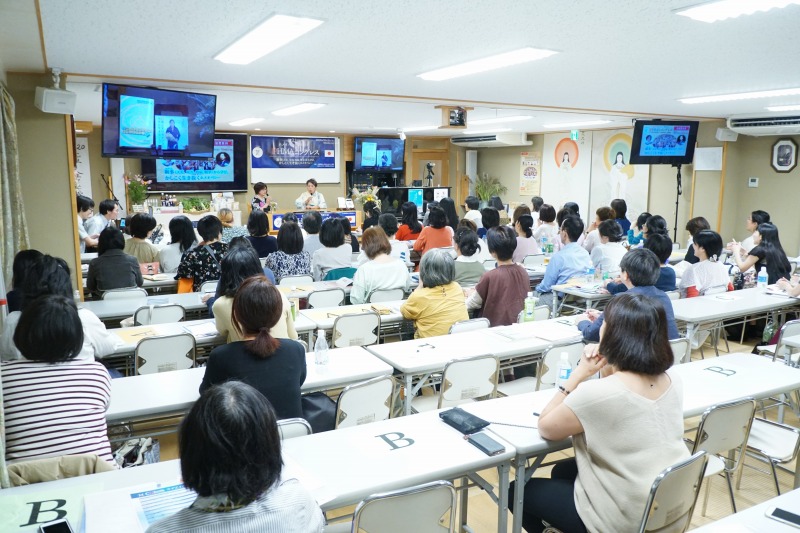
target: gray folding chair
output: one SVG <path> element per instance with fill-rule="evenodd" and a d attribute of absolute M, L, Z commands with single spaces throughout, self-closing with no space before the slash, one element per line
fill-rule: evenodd
<path fill-rule="evenodd" d="M 449 334 L 460 333 L 483 329 L 488 329 L 490 326 L 490 321 L 486 318 L 476 318 L 473 319 L 458 321 L 451 326 L 449 330 Z"/>
<path fill-rule="evenodd" d="M 292 418 L 286 419 L 278 420 L 277 424 L 280 435 L 280 439 L 283 440 L 309 435 L 313 432 L 309 423 L 304 418 Z"/>
<path fill-rule="evenodd" d="M 667 468 L 658 475 L 650 490 L 642 521 L 638 533 L 669 531 L 673 533 L 682 533 L 688 529 L 699 492 L 707 462 L 707 454 L 701 450 L 685 460 Z"/>
<path fill-rule="evenodd" d="M 690 351 L 691 345 L 690 340 L 684 337 L 679 337 L 681 338 L 669 340 L 674 357 L 674 364 L 680 364 L 684 362 L 688 362 L 690 358 Z"/>
<path fill-rule="evenodd" d="M 508 396 L 527 393 L 544 389 L 554 388 L 558 377 L 558 369 L 561 353 L 567 353 L 569 361 L 574 368 L 580 360 L 585 346 L 581 340 L 570 344 L 559 346 L 551 346 L 545 350 L 537 364 L 536 377 L 524 377 L 507 382 L 498 384 L 498 395 Z"/>
<path fill-rule="evenodd" d="M 162 305 L 153 305 L 143 306 L 136 310 L 133 317 L 135 326 L 170 323 L 183 321 L 185 318 L 185 309 L 180 304 L 164 304 Z"/>
<path fill-rule="evenodd" d="M 782 494 L 777 474 L 777 466 L 794 461 L 800 449 L 800 430 L 794 427 L 764 419 L 754 418 L 747 442 L 747 455 L 758 459 L 769 464 L 776 490 L 777 495 Z M 741 481 L 742 469 L 738 472 L 737 485 L 738 490 Z"/>
<path fill-rule="evenodd" d="M 545 256 L 544 254 L 531 254 L 524 257 L 522 262 L 524 266 L 539 266 L 544 264 L 544 260 Z"/>
<path fill-rule="evenodd" d="M 313 276 L 309 275 L 296 275 L 292 276 L 286 276 L 280 279 L 277 286 L 288 286 L 306 284 L 310 284 L 314 282 Z"/>
<path fill-rule="evenodd" d="M 363 382 L 347 386 L 339 395 L 336 406 L 336 429 L 350 427 L 383 420 L 390 418 L 394 395 L 395 382 L 391 376 L 381 376 Z"/>
<path fill-rule="evenodd" d="M 332 338 L 333 347 L 366 346 L 378 343 L 381 328 L 380 317 L 377 312 L 371 311 L 361 313 L 345 315 L 340 316 L 335 319 L 333 327 Z"/>
<path fill-rule="evenodd" d="M 432 396 L 418 396 L 412 399 L 412 412 L 420 412 L 458 405 L 474 401 L 480 398 L 492 398 L 496 397 L 499 366 L 499 361 L 495 355 L 481 355 L 474 357 L 453 360 L 447 363 L 443 371 L 440 392 Z"/>
<path fill-rule="evenodd" d="M 444 481 L 437 481 L 399 490 L 372 495 L 361 502 L 356 508 L 352 528 L 354 532 L 363 531 L 367 533 L 432 533 L 455 532 L 456 520 L 456 491 L 451 483 Z"/>
<path fill-rule="evenodd" d="M 309 308 L 334 307 L 340 306 L 344 303 L 345 297 L 345 291 L 340 288 L 332 288 L 334 289 L 316 290 L 311 292 L 308 296 L 307 300 Z"/>
<path fill-rule="evenodd" d="M 219 282 L 218 280 L 211 280 L 205 282 L 201 284 L 200 291 L 198 292 L 205 293 L 215 293 Z"/>
<path fill-rule="evenodd" d="M 140 340 L 135 349 L 135 369 L 137 375 L 155 373 L 185 369 L 193 367 L 195 363 L 196 351 L 196 343 L 193 335 L 186 333 L 164 336 L 150 337 Z"/>
<path fill-rule="evenodd" d="M 111 289 L 104 292 L 102 296 L 103 300 L 121 299 L 138 298 L 146 298 L 148 294 L 145 289 L 137 287 L 131 287 L 129 288 Z"/>
<path fill-rule="evenodd" d="M 394 289 L 379 289 L 374 291 L 369 295 L 368 300 L 369 303 L 375 303 L 404 300 L 405 292 L 402 288 L 396 288 Z"/>

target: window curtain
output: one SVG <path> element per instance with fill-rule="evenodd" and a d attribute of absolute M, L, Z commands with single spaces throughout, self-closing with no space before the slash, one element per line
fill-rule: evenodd
<path fill-rule="evenodd" d="M 13 99 L 5 86 L 0 83 L 0 288 L 4 291 L 0 298 L 5 300 L 5 284 L 10 283 L 14 256 L 17 250 L 28 249 L 29 241 L 22 201 L 22 196 L 19 172 L 18 145 L 15 117 L 15 105 Z M 5 425 L 3 409 L 2 387 L 0 387 L 0 487 L 6 488 L 10 486 L 5 460 Z M 5 314 L 7 309 L 3 305 L 1 319 Z"/>

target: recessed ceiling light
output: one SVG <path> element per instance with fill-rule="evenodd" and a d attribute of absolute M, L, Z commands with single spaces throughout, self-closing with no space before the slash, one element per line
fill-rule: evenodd
<path fill-rule="evenodd" d="M 494 129 L 472 130 L 467 130 L 463 132 L 463 134 L 472 135 L 484 134 L 495 133 L 499 133 L 511 131 L 511 128 L 496 128 Z"/>
<path fill-rule="evenodd" d="M 263 129 L 259 128 L 254 128 L 255 131 L 260 131 Z"/>
<path fill-rule="evenodd" d="M 592 120 L 588 121 L 569 122 L 559 123 L 543 124 L 543 128 L 566 128 L 581 127 L 601 125 L 613 122 L 609 120 Z"/>
<path fill-rule="evenodd" d="M 484 125 L 501 123 L 514 122 L 528 120 L 533 118 L 532 116 L 522 115 L 515 116 L 499 117 L 494 118 L 473 120 L 471 118 L 469 121 L 469 125 Z"/>
<path fill-rule="evenodd" d="M 800 95 L 800 88 L 783 89 L 760 91 L 719 95 L 698 97 L 682 98 L 677 100 L 685 104 L 694 104 L 731 101 L 786 96 Z"/>
<path fill-rule="evenodd" d="M 301 113 L 314 110 L 323 107 L 328 104 L 318 103 L 305 103 L 273 111 L 272 114 L 278 116 L 287 116 Z"/>
<path fill-rule="evenodd" d="M 228 124 L 231 126 L 237 127 L 251 125 L 260 122 L 264 120 L 263 118 L 250 117 L 252 118 L 246 118 L 231 122 Z"/>
<path fill-rule="evenodd" d="M 554 51 L 528 47 L 501 54 L 431 71 L 418 75 L 420 78 L 431 81 L 440 81 L 477 73 L 488 71 L 546 58 L 557 53 Z"/>
<path fill-rule="evenodd" d="M 294 40 L 322 24 L 321 20 L 283 15 L 274 15 L 240 38 L 213 58 L 224 63 L 245 65 L 252 62 L 264 56 Z"/>
<path fill-rule="evenodd" d="M 329 130 L 329 133 L 334 133 L 337 131 L 333 130 Z"/>
<path fill-rule="evenodd" d="M 673 11 L 678 15 L 684 16 L 699 21 L 710 23 L 737 17 L 744 15 L 750 15 L 755 13 L 768 11 L 775 8 L 783 8 L 789 5 L 795 5 L 800 4 L 800 0 L 717 0 Z"/>
<path fill-rule="evenodd" d="M 795 105 L 770 106 L 766 107 L 767 110 L 775 112 L 792 111 L 800 111 L 800 104 Z"/>
<path fill-rule="evenodd" d="M 401 128 L 402 132 L 408 133 L 411 132 L 422 131 L 433 130 L 438 129 L 438 126 L 434 125 L 427 125 L 425 126 L 416 126 Z"/>

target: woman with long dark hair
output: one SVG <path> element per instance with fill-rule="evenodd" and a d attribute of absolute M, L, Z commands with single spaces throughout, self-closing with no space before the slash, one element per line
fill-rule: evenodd
<path fill-rule="evenodd" d="M 744 259 L 741 258 L 742 252 L 741 243 L 733 242 L 731 245 L 732 257 L 742 273 L 751 267 L 755 268 L 756 273 L 760 272 L 762 267 L 766 267 L 769 284 L 775 284 L 780 278 L 788 278 L 792 272 L 792 267 L 780 242 L 777 227 L 770 223 L 761 223 L 753 234 L 753 238 L 755 245 L 747 254 Z"/>
<path fill-rule="evenodd" d="M 459 222 L 459 218 L 456 212 L 455 204 L 452 198 L 447 197 L 440 200 L 439 207 L 443 209 L 447 218 L 447 225 L 452 229 L 454 234 Z"/>
<path fill-rule="evenodd" d="M 365 216 L 364 221 L 361 228 L 363 231 L 369 228 L 378 224 L 378 219 L 381 214 L 380 208 L 379 210 L 375 201 L 368 201 L 363 204 L 363 209 Z M 357 249 L 353 251 L 357 251 Z"/>
<path fill-rule="evenodd" d="M 416 204 L 412 202 L 405 202 L 402 206 L 402 215 L 401 224 L 396 234 L 396 239 L 400 241 L 412 240 L 416 240 L 422 230 L 422 225 L 418 219 L 418 209 Z"/>
<path fill-rule="evenodd" d="M 197 240 L 194 228 L 189 218 L 183 215 L 179 215 L 172 218 L 169 223 L 170 240 L 170 244 L 161 249 L 159 256 L 160 270 L 165 273 L 176 273 L 183 254 L 197 245 Z"/>

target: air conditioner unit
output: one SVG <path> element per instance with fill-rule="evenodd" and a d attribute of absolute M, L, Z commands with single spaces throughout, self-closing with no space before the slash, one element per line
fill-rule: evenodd
<path fill-rule="evenodd" d="M 792 115 L 773 115 L 769 116 L 759 115 L 743 115 L 733 116 L 727 119 L 727 127 L 734 132 L 741 134 L 754 136 L 787 135 L 793 135 L 800 134 L 800 115 L 794 114 Z"/>
<path fill-rule="evenodd" d="M 524 133 L 500 133 L 498 134 L 466 135 L 462 136 L 452 137 L 450 142 L 456 145 L 467 147 L 492 147 L 515 146 L 522 146 L 531 145 L 532 141 L 527 140 L 527 135 Z"/>

